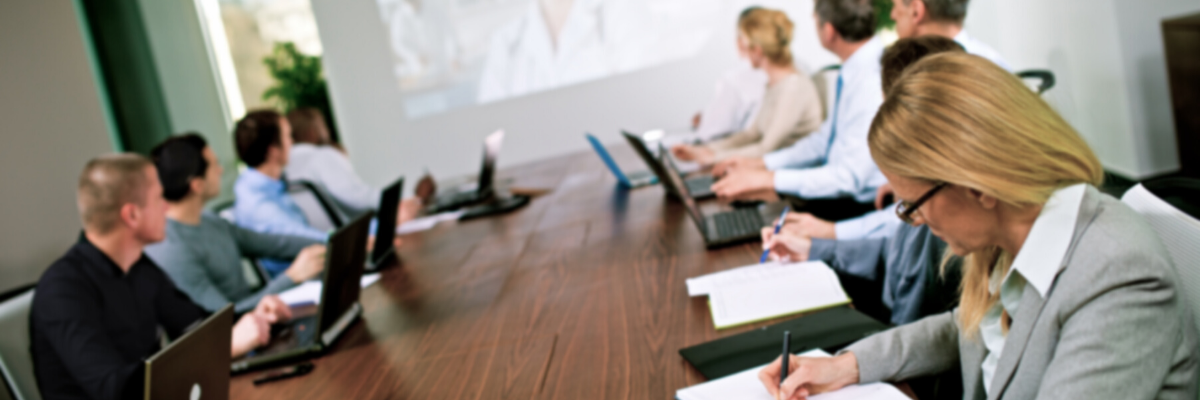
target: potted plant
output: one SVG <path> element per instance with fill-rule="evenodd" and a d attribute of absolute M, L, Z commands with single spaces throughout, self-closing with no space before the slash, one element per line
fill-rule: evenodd
<path fill-rule="evenodd" d="M 301 107 L 312 107 L 321 111 L 327 122 L 331 138 L 335 144 L 340 142 L 324 75 L 320 56 L 310 56 L 299 52 L 293 42 L 276 43 L 271 55 L 265 57 L 263 61 L 276 83 L 267 89 L 262 96 L 264 100 L 276 99 L 285 113 Z"/>

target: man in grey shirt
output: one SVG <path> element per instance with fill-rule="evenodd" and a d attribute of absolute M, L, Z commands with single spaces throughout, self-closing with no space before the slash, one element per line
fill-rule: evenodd
<path fill-rule="evenodd" d="M 213 152 L 198 134 L 188 134 L 170 138 L 155 148 L 152 153 L 168 204 L 166 240 L 146 247 L 145 251 L 194 302 L 213 312 L 233 301 L 237 313 L 252 310 L 262 296 L 279 293 L 315 276 L 323 270 L 325 246 L 318 241 L 301 237 L 258 233 L 240 228 L 212 214 L 203 211 L 204 203 L 219 195 L 222 170 Z M 257 258 L 295 259 L 288 269 L 259 288 L 252 287 L 242 270 L 242 257 Z"/>

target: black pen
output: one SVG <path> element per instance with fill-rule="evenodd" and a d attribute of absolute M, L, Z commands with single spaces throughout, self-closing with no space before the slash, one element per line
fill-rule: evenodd
<path fill-rule="evenodd" d="M 788 375 L 788 370 L 790 354 L 789 348 L 790 342 L 790 331 L 784 331 L 783 348 L 783 352 L 781 360 L 781 367 L 780 382 L 779 384 L 781 388 Z"/>

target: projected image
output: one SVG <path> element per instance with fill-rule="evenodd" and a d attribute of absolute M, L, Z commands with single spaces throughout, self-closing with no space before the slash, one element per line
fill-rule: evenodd
<path fill-rule="evenodd" d="M 410 119 L 436 114 L 462 107 L 493 102 L 607 77 L 689 57 L 702 50 L 714 29 L 725 28 L 721 12 L 726 10 L 726 0 L 697 1 L 693 0 L 377 0 L 382 18 L 389 35 L 394 73 L 404 97 L 405 112 Z"/>

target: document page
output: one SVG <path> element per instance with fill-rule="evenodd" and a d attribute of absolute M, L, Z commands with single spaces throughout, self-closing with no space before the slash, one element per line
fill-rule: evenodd
<path fill-rule="evenodd" d="M 808 263 L 793 263 L 783 264 L 776 262 L 750 265 L 690 278 L 686 280 L 689 296 L 693 297 L 709 295 L 714 287 L 747 282 L 751 282 L 774 279 L 777 275 L 789 273 L 785 269 Z M 824 263 L 817 261 L 813 263 Z"/>
<path fill-rule="evenodd" d="M 804 263 L 778 269 L 769 279 L 745 280 L 717 285 L 710 294 L 710 304 L 714 325 L 720 329 L 792 314 L 820 309 L 849 303 L 850 300 L 840 285 L 835 273 L 823 263 Z"/>
<path fill-rule="evenodd" d="M 293 305 L 310 302 L 314 304 L 319 304 L 320 302 L 322 287 L 322 281 L 318 280 L 311 280 L 303 283 L 278 295 L 283 302 L 289 305 Z M 364 288 L 368 287 L 378 281 L 381 278 L 379 273 L 363 274 L 360 283 L 360 287 Z"/>
<path fill-rule="evenodd" d="M 726 377 L 692 386 L 677 391 L 676 400 L 714 400 L 735 399 L 758 400 L 774 400 L 767 391 L 757 374 L 765 365 L 746 370 Z M 836 391 L 808 397 L 813 400 L 909 400 L 906 396 L 892 385 L 884 383 L 874 383 L 870 384 L 848 386 Z M 802 357 L 829 357 L 831 356 L 818 348 L 798 355 Z"/>

